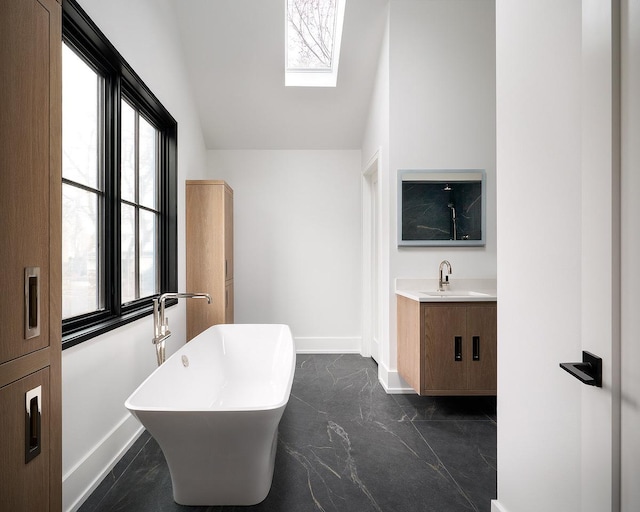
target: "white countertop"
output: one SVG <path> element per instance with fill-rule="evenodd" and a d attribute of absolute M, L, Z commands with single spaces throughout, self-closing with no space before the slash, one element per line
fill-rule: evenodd
<path fill-rule="evenodd" d="M 419 302 L 497 302 L 496 279 L 455 279 L 455 276 L 451 275 L 448 289 L 444 292 L 438 292 L 438 279 L 413 279 L 397 278 L 395 281 L 395 290 L 397 294 Z"/>

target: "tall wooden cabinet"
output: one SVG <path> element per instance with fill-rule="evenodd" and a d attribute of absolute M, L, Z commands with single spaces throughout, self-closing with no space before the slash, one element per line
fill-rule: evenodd
<path fill-rule="evenodd" d="M 440 303 L 420 302 L 398 295 L 398 372 L 420 395 L 495 395 L 497 382 L 497 308 L 495 302 L 450 302 Z"/>
<path fill-rule="evenodd" d="M 0 510 L 58 511 L 62 508 L 61 441 L 61 4 L 56 0 L 3 0 L 0 4 L 0 170 L 0 305 Z"/>
<path fill-rule="evenodd" d="M 202 300 L 187 300 L 187 340 L 191 339 L 211 325 L 234 322 L 234 305 L 233 220 L 233 191 L 224 181 L 214 180 L 186 180 L 186 256 L 187 292 L 208 292 L 212 298 L 212 305 Z"/>

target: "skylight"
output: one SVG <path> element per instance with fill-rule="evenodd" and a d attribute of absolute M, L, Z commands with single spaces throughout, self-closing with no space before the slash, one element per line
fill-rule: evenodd
<path fill-rule="evenodd" d="M 303 86 L 336 87 L 345 4 L 346 0 L 286 0 L 286 34 L 285 57 L 286 61 L 285 86 Z"/>

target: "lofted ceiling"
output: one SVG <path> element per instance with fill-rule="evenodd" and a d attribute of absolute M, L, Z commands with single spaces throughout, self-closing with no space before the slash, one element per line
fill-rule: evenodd
<path fill-rule="evenodd" d="M 337 88 L 295 87 L 284 87 L 284 42 L 285 0 L 172 0 L 182 40 L 184 56 L 200 117 L 206 145 L 210 149 L 359 149 L 367 117 L 385 23 L 388 0 L 347 0 Z"/>

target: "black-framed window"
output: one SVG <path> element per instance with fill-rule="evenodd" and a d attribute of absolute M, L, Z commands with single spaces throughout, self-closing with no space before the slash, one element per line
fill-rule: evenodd
<path fill-rule="evenodd" d="M 152 297 L 177 288 L 177 123 L 159 101 L 74 0 L 64 0 L 63 5 L 63 300 L 63 349 L 152 313 Z"/>

